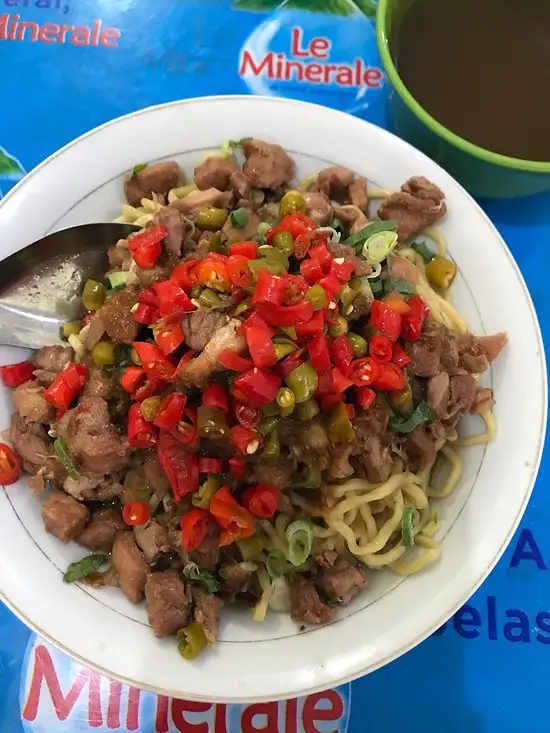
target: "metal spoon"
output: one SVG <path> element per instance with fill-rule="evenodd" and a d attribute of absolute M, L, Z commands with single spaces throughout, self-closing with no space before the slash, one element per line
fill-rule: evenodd
<path fill-rule="evenodd" d="M 108 268 L 107 250 L 119 240 L 126 238 L 138 229 L 135 225 L 115 223 L 81 225 L 56 232 L 45 237 L 4 259 L 0 264 L 0 344 L 36 349 L 43 346 L 61 344 L 61 326 L 68 321 L 79 320 L 82 314 L 82 306 L 80 298 L 85 281 L 90 278 L 102 280 Z"/>

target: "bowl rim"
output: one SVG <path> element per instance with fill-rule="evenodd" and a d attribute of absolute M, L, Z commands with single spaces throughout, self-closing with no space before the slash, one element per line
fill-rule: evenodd
<path fill-rule="evenodd" d="M 451 175 L 445 172 L 469 202 L 493 231 L 517 276 L 526 297 L 526 301 L 534 323 L 539 353 L 543 395 L 540 433 L 535 460 L 531 467 L 530 479 L 516 516 L 500 546 L 478 577 L 474 579 L 466 592 L 453 603 L 437 621 L 382 659 L 363 668 L 361 672 L 348 672 L 331 680 L 331 688 L 349 683 L 390 663 L 426 639 L 457 611 L 480 586 L 500 559 L 511 540 L 523 516 L 532 494 L 542 458 L 546 434 L 548 399 L 548 384 L 545 354 L 540 326 L 533 302 L 522 274 L 503 238 L 487 215 L 475 201 Z M 259 101 L 314 109 L 347 118 L 343 112 L 315 104 L 294 100 L 255 95 L 239 94 L 180 99 L 136 110 L 108 121 L 75 138 L 56 151 L 28 173 L 0 202 L 0 209 L 15 200 L 16 194 L 28 181 L 59 157 L 79 143 L 103 131 L 127 120 L 161 110 L 203 103 L 226 101 Z M 143 682 L 102 666 L 66 645 L 41 628 L 15 605 L 0 589 L 0 600 L 9 608 L 32 630 L 53 646 L 83 665 L 95 669 L 105 676 L 156 694 L 182 698 L 182 691 Z M 308 684 L 290 694 L 264 695 L 248 695 L 238 698 L 225 696 L 184 693 L 185 699 L 230 704 L 258 703 L 309 695 L 327 689 L 327 684 Z M 397 139 L 404 145 L 427 158 L 409 144 L 383 128 L 379 128 L 384 134 Z M 379 127 L 363 120 L 358 120 L 364 125 L 374 128 Z M 437 162 L 431 161 L 435 166 L 440 167 Z"/>
<path fill-rule="evenodd" d="M 498 153 L 474 144 L 454 133 L 426 111 L 410 92 L 402 80 L 391 56 L 387 20 L 390 10 L 390 0 L 379 0 L 377 5 L 376 22 L 376 36 L 378 48 L 384 69 L 393 87 L 413 114 L 433 132 L 444 140 L 462 151 L 487 163 L 523 172 L 534 173 L 550 173 L 550 161 L 533 161 L 509 156 Z"/>

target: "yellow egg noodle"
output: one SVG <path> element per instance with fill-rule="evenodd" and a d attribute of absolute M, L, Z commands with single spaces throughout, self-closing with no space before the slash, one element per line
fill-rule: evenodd
<path fill-rule="evenodd" d="M 449 496 L 457 486 L 463 473 L 463 460 L 453 446 L 466 447 L 488 443 L 495 436 L 496 422 L 492 411 L 480 413 L 486 428 L 479 434 L 449 441 L 441 448 L 435 462 L 427 469 L 414 473 L 405 468 L 401 459 L 395 461 L 390 479 L 380 484 L 371 484 L 366 479 L 352 478 L 341 483 L 328 486 L 327 508 L 312 504 L 294 491 L 291 495 L 292 504 L 324 524 L 314 524 L 314 553 L 335 549 L 340 551 L 346 548 L 366 566 L 374 570 L 388 568 L 400 576 L 413 575 L 436 561 L 440 554 L 440 544 L 435 538 L 439 524 L 437 513 L 433 511 L 432 502 Z M 419 280 L 416 284 L 418 294 L 427 304 L 434 319 L 457 333 L 466 333 L 469 325 L 450 303 L 449 294 L 436 292 L 430 285 L 426 276 L 424 259 L 413 248 L 404 247 L 398 252 L 420 270 Z M 140 208 L 123 204 L 121 214 L 115 221 L 146 227 L 164 206 L 161 199 L 154 194 L 151 199 L 142 198 Z M 268 522 L 262 523 L 265 550 L 279 550 L 284 553 L 289 545 L 284 532 L 289 519 L 279 514 L 274 527 Z M 275 586 L 264 565 L 258 564 L 258 577 L 263 593 L 253 612 L 254 621 L 264 621 Z M 413 509 L 414 549 L 407 549 L 403 543 L 401 528 L 405 506 Z M 434 241 L 439 255 L 447 257 L 447 243 L 444 234 L 435 227 L 428 227 L 423 234 Z M 167 198 L 169 203 L 186 196 L 197 187 L 191 184 L 170 190 Z M 431 483 L 435 465 L 446 462 L 446 479 L 438 488 Z M 369 199 L 389 197 L 393 191 L 373 187 L 369 192 Z M 311 177 L 301 183 L 300 189 L 306 190 L 315 178 Z"/>

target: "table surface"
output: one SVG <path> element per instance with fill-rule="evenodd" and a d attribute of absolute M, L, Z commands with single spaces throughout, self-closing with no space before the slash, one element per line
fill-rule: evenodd
<path fill-rule="evenodd" d="M 330 105 L 386 127 L 385 104 L 387 93 L 375 45 L 371 0 L 234 0 L 135 0 L 0 0 L 0 67 L 2 71 L 2 100 L 0 118 L 0 197 L 29 169 L 67 142 L 102 122 L 142 107 L 185 97 L 231 93 L 274 94 Z M 124 687 L 86 671 L 35 636 L 0 605 L 0 733 L 128 730 L 197 733 L 345 733 L 392 733 L 406 729 L 411 733 L 509 733 L 546 731 L 545 709 L 546 647 L 550 645 L 550 602 L 547 591 L 550 558 L 548 480 L 550 466 L 545 453 L 533 497 L 515 538 L 488 580 L 460 612 L 425 643 L 379 672 L 333 691 L 290 703 L 259 706 L 208 706 L 168 700 Z M 480 202 L 507 242 L 527 281 L 547 344 L 550 325 L 547 272 L 540 259 L 550 243 L 550 194 L 522 200 Z M 275 54 L 304 65 L 286 81 L 275 65 Z M 329 40 L 322 59 L 305 56 L 315 36 Z M 306 70 L 309 63 L 317 63 L 322 70 Z"/>

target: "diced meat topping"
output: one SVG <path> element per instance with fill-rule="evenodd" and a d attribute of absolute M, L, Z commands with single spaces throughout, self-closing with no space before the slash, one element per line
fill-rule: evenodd
<path fill-rule="evenodd" d="M 333 217 L 333 208 L 330 199 L 324 194 L 320 192 L 305 192 L 303 195 L 307 205 L 307 216 L 313 220 L 318 226 L 325 226 L 329 225 Z"/>
<path fill-rule="evenodd" d="M 352 247 L 342 244 L 335 244 L 331 243 L 329 246 L 329 250 L 335 259 L 343 258 L 345 262 L 354 263 L 355 267 L 354 272 L 357 277 L 361 277 L 370 275 L 372 271 L 371 266 L 363 259 L 358 257 Z"/>
<path fill-rule="evenodd" d="M 144 558 L 136 543 L 132 532 L 122 531 L 115 535 L 112 552 L 112 561 L 119 585 L 132 603 L 139 603 L 142 599 L 147 577 L 147 566 Z"/>
<path fill-rule="evenodd" d="M 127 442 L 118 432 L 110 421 L 107 403 L 102 399 L 97 397 L 81 398 L 77 407 L 69 413 L 66 438 L 71 456 L 82 464 L 84 469 L 94 473 L 103 474 L 122 469 L 128 464 L 130 453 L 130 448 Z"/>
<path fill-rule="evenodd" d="M 289 459 L 283 458 L 274 458 L 272 459 L 266 459 L 250 465 L 246 480 L 252 483 L 263 483 L 268 484 L 282 490 L 291 486 L 294 471 L 293 464 Z"/>
<path fill-rule="evenodd" d="M 334 215 L 344 223 L 348 225 L 350 234 L 353 234 L 363 229 L 368 225 L 369 221 L 365 213 L 359 207 L 349 204 L 339 206 L 334 207 Z"/>
<path fill-rule="evenodd" d="M 446 213 L 445 197 L 442 191 L 434 184 L 423 177 L 413 177 L 402 186 L 400 191 L 391 195 L 379 206 L 378 213 L 380 219 L 397 221 L 399 238 L 402 243 L 419 234 L 425 229 L 444 217 Z"/>
<path fill-rule="evenodd" d="M 60 491 L 54 491 L 42 502 L 41 514 L 47 531 L 56 536 L 59 540 L 65 544 L 74 539 L 83 531 L 89 516 L 89 512 L 87 508 L 72 498 Z"/>
<path fill-rule="evenodd" d="M 347 605 L 366 585 L 366 576 L 359 568 L 347 562 L 343 557 L 339 557 L 331 566 L 323 569 L 316 580 L 316 584 L 321 591 L 331 599 Z"/>
<path fill-rule="evenodd" d="M 361 210 L 366 209 L 368 203 L 367 192 L 367 184 L 364 178 L 357 176 L 350 170 L 339 166 L 334 166 L 323 170 L 318 174 L 317 181 L 318 190 L 328 196 L 331 200 L 355 206 Z"/>
<path fill-rule="evenodd" d="M 195 620 L 199 622 L 202 626 L 208 643 L 212 645 L 216 643 L 218 637 L 220 616 L 223 602 L 217 595 L 209 594 L 201 589 L 193 589 L 192 593 L 195 603 L 194 614 Z"/>
<path fill-rule="evenodd" d="M 175 633 L 188 625 L 190 617 L 190 604 L 187 597 L 184 583 L 174 572 L 168 571 L 150 574 L 147 578 L 145 586 L 145 592 L 148 614 L 148 619 L 157 637 L 161 638 Z"/>
<path fill-rule="evenodd" d="M 153 220 L 153 225 L 161 225 L 166 229 L 167 233 L 165 240 L 165 248 L 168 253 L 176 257 L 181 255 L 182 246 L 184 234 L 184 230 L 179 210 L 169 205 L 154 215 Z"/>
<path fill-rule="evenodd" d="M 12 414 L 11 423 L 10 438 L 15 450 L 22 460 L 25 471 L 31 474 L 36 474 L 46 461 L 52 454 L 53 450 L 52 443 L 49 439 L 44 426 L 38 423 L 28 423 L 16 412 Z"/>
<path fill-rule="evenodd" d="M 56 346 L 47 346 L 36 351 L 33 356 L 33 362 L 37 368 L 56 373 L 61 372 L 64 368 L 72 359 L 72 350 L 70 347 Z"/>
<path fill-rule="evenodd" d="M 102 324 L 110 339 L 116 343 L 124 343 L 129 344 L 136 340 L 138 331 L 138 325 L 134 319 L 132 309 L 137 302 L 137 291 L 130 287 L 128 287 L 108 298 L 98 311 Z"/>
<path fill-rule="evenodd" d="M 229 323 L 229 319 L 226 315 L 214 310 L 198 310 L 187 314 L 183 317 L 181 323 L 185 339 L 186 345 L 191 349 L 198 352 L 202 352 L 218 330 Z"/>
<path fill-rule="evenodd" d="M 169 536 L 167 529 L 154 520 L 150 520 L 146 525 L 138 525 L 134 527 L 134 533 L 137 544 L 143 552 L 148 561 L 151 562 L 158 552 L 167 552 L 171 549 Z"/>
<path fill-rule="evenodd" d="M 246 213 L 248 214 L 246 224 L 241 227 L 237 227 L 232 224 L 231 218 L 228 218 L 222 230 L 228 240 L 239 240 L 244 241 L 252 239 L 257 235 L 260 218 L 256 212 L 248 208 Z"/>
<path fill-rule="evenodd" d="M 352 450 L 353 455 L 358 455 L 364 466 L 369 482 L 376 483 L 386 481 L 390 474 L 393 462 L 390 450 L 391 435 L 388 429 L 388 425 L 391 413 L 385 401 L 377 399 L 366 413 L 358 415 L 353 421 L 356 438 L 355 444 Z"/>
<path fill-rule="evenodd" d="M 264 189 L 275 189 L 293 179 L 295 172 L 295 165 L 293 160 L 281 146 L 276 144 L 270 144 L 260 140 L 252 139 L 244 143 L 243 148 L 246 157 L 246 161 L 243 167 L 243 171 L 254 187 Z"/>
<path fill-rule="evenodd" d="M 181 380 L 185 383 L 199 387 L 203 386 L 211 375 L 216 370 L 217 364 L 216 357 L 223 350 L 230 349 L 238 353 L 242 352 L 247 344 L 240 331 L 241 322 L 232 318 L 228 323 L 217 331 L 210 340 L 201 354 L 184 365 L 179 374 Z"/>
<path fill-rule="evenodd" d="M 115 270 L 129 271 L 132 263 L 132 256 L 125 240 L 120 240 L 120 242 L 110 247 L 107 252 L 110 267 Z"/>
<path fill-rule="evenodd" d="M 43 394 L 45 389 L 36 381 L 31 381 L 23 384 L 16 388 L 12 396 L 15 408 L 21 417 L 27 422 L 48 423 L 52 422 L 55 416 L 55 409 L 50 403 L 45 400 Z"/>
<path fill-rule="evenodd" d="M 333 620 L 336 615 L 336 608 L 323 603 L 313 582 L 305 578 L 297 573 L 292 580 L 290 587 L 291 611 L 292 618 L 298 621 L 304 621 L 311 624 L 324 624 Z"/>
<path fill-rule="evenodd" d="M 149 165 L 126 180 L 124 185 L 126 197 L 129 204 L 133 206 L 139 206 L 142 198 L 150 198 L 152 193 L 162 194 L 166 194 L 172 189 L 177 187 L 180 179 L 180 173 L 178 165 L 175 161 L 168 161 Z"/>
<path fill-rule="evenodd" d="M 104 507 L 93 512 L 89 522 L 81 533 L 76 536 L 76 541 L 80 544 L 93 550 L 104 552 L 111 552 L 116 533 L 124 529 L 125 525 L 118 510 L 112 507 Z"/>
<path fill-rule="evenodd" d="M 215 188 L 221 191 L 225 191 L 229 189 L 231 184 L 231 175 L 241 170 L 237 163 L 221 156 L 211 155 L 206 158 L 195 168 L 194 179 L 197 186 L 201 190 L 206 190 L 210 188 Z"/>

